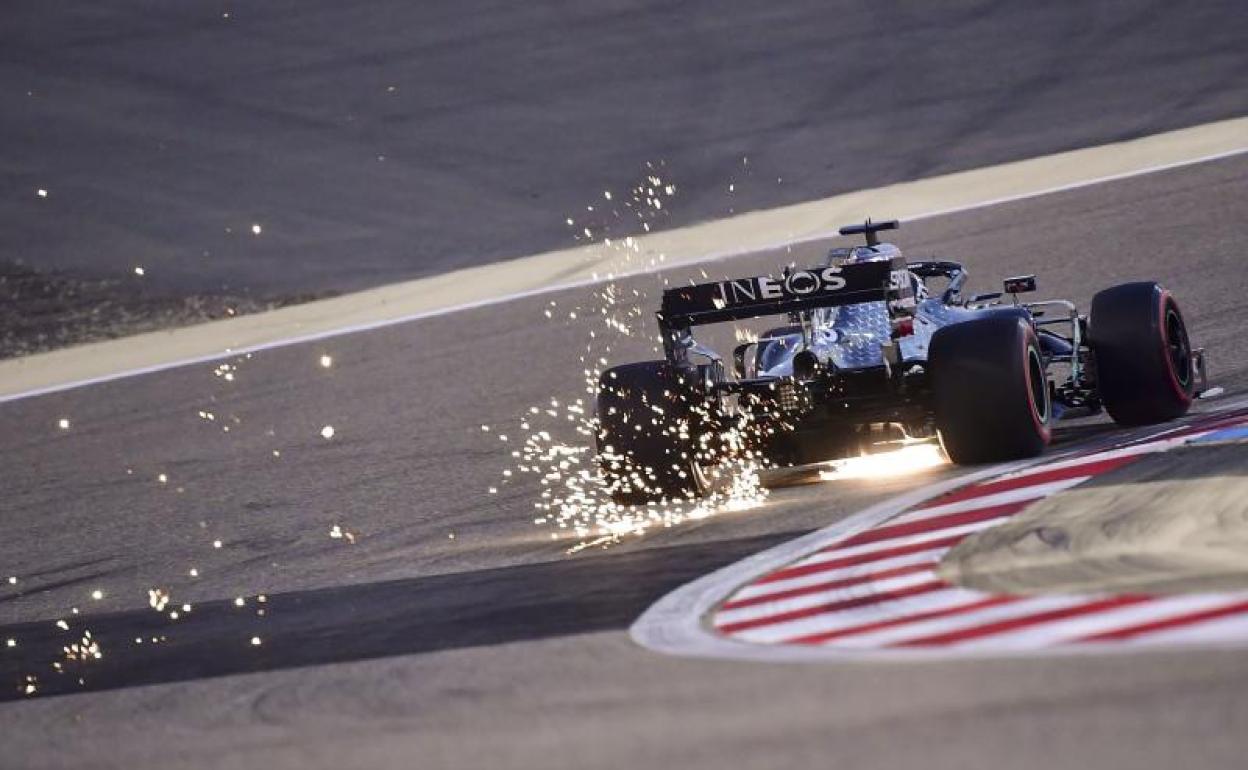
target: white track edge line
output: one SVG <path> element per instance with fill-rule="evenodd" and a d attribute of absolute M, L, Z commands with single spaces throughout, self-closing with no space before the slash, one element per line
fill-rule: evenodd
<path fill-rule="evenodd" d="M 296 345 L 413 322 L 421 320 L 608 282 L 624 278 L 656 273 L 666 269 L 710 263 L 761 252 L 828 239 L 837 235 L 835 231 L 830 230 L 742 250 L 719 251 L 675 265 L 654 266 L 616 274 L 611 278 L 585 279 L 561 283 L 401 316 L 345 326 L 305 335 L 298 335 L 239 348 L 71 381 L 0 396 L 0 404 L 213 361 L 240 355 Z M 912 222 L 1006 204 L 1136 177 L 1225 159 L 1248 153 L 1245 147 L 1083 180 L 961 206 L 912 215 L 901 221 Z"/>

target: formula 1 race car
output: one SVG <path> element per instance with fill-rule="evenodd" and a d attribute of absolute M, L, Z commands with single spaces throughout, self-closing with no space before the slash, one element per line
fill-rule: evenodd
<path fill-rule="evenodd" d="M 707 470 L 730 456 L 744 453 L 778 467 L 853 455 L 868 439 L 889 432 L 905 439 L 937 439 L 955 464 L 994 462 L 1037 455 L 1048 445 L 1055 420 L 1105 410 L 1120 425 L 1162 422 L 1185 414 L 1205 380 L 1203 350 L 1192 350 L 1180 308 L 1167 290 L 1152 281 L 1122 284 L 1097 293 L 1086 317 L 1069 301 L 1019 302 L 1019 295 L 1037 289 L 1034 275 L 1007 278 L 1002 293 L 961 296 L 967 273 L 960 263 L 938 260 L 906 262 L 897 246 L 879 242 L 877 232 L 898 228 L 896 220 L 841 227 L 841 235 L 865 235 L 865 245 L 833 249 L 820 266 L 788 269 L 781 274 L 686 286 L 665 291 L 658 317 L 666 359 L 612 367 L 600 377 L 597 407 L 598 460 L 614 500 L 632 504 L 701 496 L 708 490 Z M 693 339 L 694 326 L 782 315 L 788 322 L 735 346 L 730 376 L 720 355 Z"/>

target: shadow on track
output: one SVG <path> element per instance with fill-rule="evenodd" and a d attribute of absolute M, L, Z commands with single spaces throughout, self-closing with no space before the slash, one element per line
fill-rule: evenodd
<path fill-rule="evenodd" d="M 269 595 L 262 602 L 250 595 L 240 608 L 232 599 L 199 603 L 174 621 L 168 615 L 180 606 L 67 618 L 68 631 L 51 620 L 1 626 L 0 638 L 18 640 L 15 648 L 0 648 L 0 701 L 22 699 L 28 675 L 36 677 L 37 695 L 67 694 L 503 643 L 626 628 L 650 604 L 679 585 L 802 533 L 787 532 L 743 539 L 614 553 L 521 566 Z M 81 641 L 86 631 L 99 646 L 101 657 L 74 661 L 64 649 Z"/>
<path fill-rule="evenodd" d="M 23 699 L 29 676 L 35 677 L 36 695 L 59 695 L 181 681 L 623 629 L 663 595 L 696 578 L 806 532 L 789 531 L 744 538 L 630 551 L 607 552 L 535 564 L 267 595 L 264 601 L 249 595 L 239 607 L 232 598 L 194 604 L 190 613 L 171 603 L 160 612 L 150 609 L 67 617 L 68 629 L 61 628 L 55 619 L 0 626 L 0 639 L 15 639 L 17 646 L 0 648 L 0 702 Z M 1055 437 L 1055 449 L 1082 443 L 1107 445 L 1128 436 L 1104 421 L 1063 426 Z M 87 630 L 102 656 L 76 660 L 66 649 L 82 641 Z"/>

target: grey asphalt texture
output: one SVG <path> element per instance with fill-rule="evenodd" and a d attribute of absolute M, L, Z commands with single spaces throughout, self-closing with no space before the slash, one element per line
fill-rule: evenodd
<path fill-rule="evenodd" d="M 0 259 L 88 279 L 116 278 L 137 293 L 278 297 L 355 289 L 570 245 L 586 225 L 597 236 L 638 230 L 639 221 L 624 205 L 628 189 L 658 169 L 679 188 L 666 226 L 1134 137 L 1248 113 L 1248 16 L 1238 2 L 1169 3 L 1113 0 L 1094 4 L 1003 2 L 690 2 L 639 0 L 516 3 L 503 0 L 272 0 L 262 3 L 14 0 L 5 4 L 0 44 Z"/>
<path fill-rule="evenodd" d="M 532 518 L 540 486 L 529 476 L 501 485 L 499 472 L 512 463 L 498 432 L 517 434 L 529 406 L 578 397 L 585 339 L 602 322 L 570 309 L 589 306 L 585 289 L 253 355 L 227 381 L 206 364 L 0 406 L 6 472 L 0 506 L 0 564 L 20 582 L 0 585 L 0 635 L 19 644 L 0 648 L 0 673 L 12 687 L 36 671 L 43 698 L 0 692 L 0 754 L 6 767 L 376 767 L 613 768 L 628 767 L 1239 768 L 1248 745 L 1248 657 L 1236 650 L 888 665 L 768 665 L 672 658 L 641 650 L 625 630 L 648 601 L 711 569 L 951 471 L 882 483 L 836 482 L 777 489 L 762 508 L 692 522 L 608 549 L 567 555 Z M 1193 339 L 1208 348 L 1217 383 L 1236 395 L 1248 391 L 1248 347 L 1242 343 L 1242 259 L 1248 248 L 1248 158 L 1240 157 L 913 223 L 896 235 L 908 255 L 961 258 L 973 272 L 972 290 L 988 291 L 1007 275 L 1038 272 L 1042 294 L 1087 303 L 1097 287 L 1150 277 L 1171 286 L 1186 312 Z M 813 260 L 826 243 L 758 255 L 706 266 L 710 277 L 774 269 L 781 262 Z M 91 628 L 104 657 L 54 674 L 49 661 Z M 195 609 L 176 622 L 148 608 L 148 590 L 158 586 Z M 1106 440 L 1114 429 L 1096 421 L 1062 433 L 1062 441 Z M 648 344 L 637 338 L 610 351 L 615 362 L 647 356 Z M 661 278 L 643 275 L 626 283 L 654 302 Z M 335 523 L 357 536 L 354 545 L 328 535 Z"/>

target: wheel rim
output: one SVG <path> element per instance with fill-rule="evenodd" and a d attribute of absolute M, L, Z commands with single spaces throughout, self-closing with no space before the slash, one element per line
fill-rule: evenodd
<path fill-rule="evenodd" d="M 1190 345 L 1183 321 L 1176 308 L 1167 305 L 1164 325 L 1166 350 L 1170 365 L 1176 379 L 1182 388 L 1186 389 L 1191 381 L 1191 356 Z"/>

